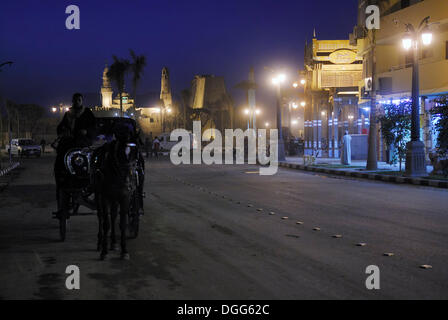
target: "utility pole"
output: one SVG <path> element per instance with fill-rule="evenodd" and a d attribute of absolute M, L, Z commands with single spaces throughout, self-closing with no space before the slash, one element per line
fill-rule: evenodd
<path fill-rule="evenodd" d="M 367 161 L 366 170 L 377 170 L 378 167 L 377 162 L 377 134 L 376 111 L 376 86 L 375 82 L 376 66 L 376 56 L 375 52 L 376 46 L 376 28 L 371 31 L 371 48 L 372 82 L 371 98 L 370 119 L 369 129 L 368 144 L 368 156 Z"/>

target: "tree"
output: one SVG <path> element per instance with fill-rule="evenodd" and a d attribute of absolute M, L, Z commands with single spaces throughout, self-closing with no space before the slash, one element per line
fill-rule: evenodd
<path fill-rule="evenodd" d="M 379 120 L 381 124 L 381 131 L 386 143 L 389 147 L 392 146 L 394 150 L 391 161 L 392 165 L 396 163 L 398 158 L 401 172 L 402 170 L 402 161 L 406 155 L 406 143 L 410 140 L 411 120 L 411 111 L 412 107 L 411 102 L 401 102 L 398 106 L 392 104 L 384 106 L 384 115 L 380 116 Z"/>
<path fill-rule="evenodd" d="M 132 73 L 133 95 L 132 95 L 134 99 L 134 105 L 136 102 L 136 97 L 137 87 L 141 78 L 144 69 L 146 65 L 146 57 L 143 55 L 137 56 L 133 50 L 130 50 L 130 54 L 132 59 L 132 63 L 130 66 Z"/>
<path fill-rule="evenodd" d="M 438 133 L 437 142 L 437 150 L 439 155 L 443 157 L 447 155 L 448 151 L 448 96 L 445 95 L 440 98 L 435 100 L 436 103 L 431 112 L 436 118 L 435 126 L 434 130 Z"/>
<path fill-rule="evenodd" d="M 125 84 L 125 80 L 126 76 L 129 71 L 131 64 L 128 59 L 120 59 L 114 55 L 113 57 L 114 63 L 110 67 L 106 75 L 114 82 L 117 87 L 119 93 L 120 105 L 120 110 L 121 116 L 123 115 L 122 96 L 124 90 Z"/>

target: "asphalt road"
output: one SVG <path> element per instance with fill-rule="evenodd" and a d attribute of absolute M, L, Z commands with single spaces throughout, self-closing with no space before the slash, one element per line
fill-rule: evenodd
<path fill-rule="evenodd" d="M 147 164 L 145 211 L 138 238 L 127 243 L 132 258 L 128 261 L 119 260 L 119 252 L 113 253 L 107 261 L 100 261 L 96 246 L 97 221 L 95 215 L 76 216 L 71 219 L 66 243 L 58 242 L 58 223 L 50 217 L 55 208 L 52 157 L 26 160 L 9 187 L 0 194 L 0 299 L 316 299 L 448 299 L 448 194 L 447 190 L 327 176 L 283 169 L 275 176 L 259 176 L 257 166 L 173 166 L 167 161 L 155 161 Z M 78 265 L 81 273 L 81 290 L 67 290 L 65 269 L 68 265 Z M 380 290 L 366 290 L 366 268 L 376 264 L 380 270 Z M 431 265 L 433 269 L 421 269 L 420 265 Z"/>

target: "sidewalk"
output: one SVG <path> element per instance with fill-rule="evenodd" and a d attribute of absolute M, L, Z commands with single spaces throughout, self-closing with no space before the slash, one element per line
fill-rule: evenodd
<path fill-rule="evenodd" d="M 286 162 L 279 162 L 279 166 L 293 169 L 324 173 L 358 178 L 362 178 L 387 182 L 412 184 L 417 185 L 429 186 L 441 188 L 448 188 L 448 180 L 439 180 L 429 177 L 429 173 L 433 171 L 433 166 L 427 166 L 428 177 L 418 178 L 414 178 L 406 177 L 398 173 L 399 169 L 399 165 L 390 165 L 384 162 L 378 162 L 378 170 L 372 171 L 365 170 L 366 164 L 366 160 L 353 160 L 350 166 L 341 165 L 340 159 L 330 158 L 316 158 L 314 165 L 304 165 L 303 158 L 301 157 L 286 157 Z M 403 162 L 403 171 L 405 166 Z"/>

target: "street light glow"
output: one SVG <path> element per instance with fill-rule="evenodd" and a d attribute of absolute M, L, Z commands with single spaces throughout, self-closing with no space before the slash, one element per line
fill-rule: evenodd
<path fill-rule="evenodd" d="M 305 107 L 306 106 L 306 102 L 304 101 L 302 101 L 301 104 L 302 107 Z"/>
<path fill-rule="evenodd" d="M 423 33 L 422 34 L 422 41 L 425 46 L 427 46 L 431 44 L 433 35 L 432 34 L 429 30 L 428 30 Z"/>
<path fill-rule="evenodd" d="M 293 103 L 292 106 L 295 110 L 296 109 L 298 108 L 298 105 L 295 103 Z"/>
<path fill-rule="evenodd" d="M 298 123 L 298 121 L 296 120 L 292 120 L 291 124 L 293 125 L 297 125 Z"/>
<path fill-rule="evenodd" d="M 52 107 L 52 111 L 54 114 L 57 110 L 57 108 L 56 107 Z"/>
<path fill-rule="evenodd" d="M 278 77 L 277 77 L 279 81 L 283 83 L 286 79 L 286 75 L 284 74 L 279 74 Z"/>
<path fill-rule="evenodd" d="M 244 109 L 244 113 L 247 115 L 249 115 L 250 112 L 249 109 Z"/>
<path fill-rule="evenodd" d="M 258 115 L 262 112 L 261 111 L 260 109 L 256 109 L 256 112 L 255 110 L 256 115 Z"/>
<path fill-rule="evenodd" d="M 266 122 L 265 125 L 267 127 L 271 126 L 270 125 L 269 122 Z"/>
<path fill-rule="evenodd" d="M 300 85 L 305 85 L 306 84 L 306 80 L 305 79 L 301 79 L 300 83 L 302 84 Z"/>
<path fill-rule="evenodd" d="M 405 50 L 409 50 L 412 46 L 412 42 L 413 42 L 411 37 L 408 34 L 404 39 L 403 37 L 402 43 L 403 47 Z"/>
<path fill-rule="evenodd" d="M 293 85 L 294 88 L 297 88 L 298 86 L 297 82 L 296 84 L 295 82 Z"/>

